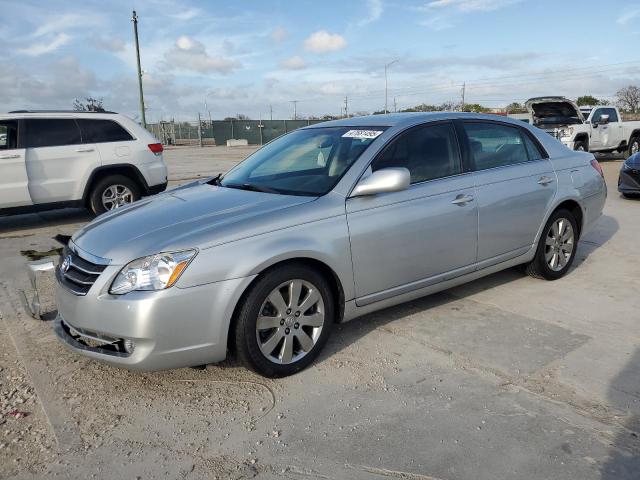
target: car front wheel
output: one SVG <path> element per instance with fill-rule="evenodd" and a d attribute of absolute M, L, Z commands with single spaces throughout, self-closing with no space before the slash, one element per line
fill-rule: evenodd
<path fill-rule="evenodd" d="M 235 332 L 235 344 L 238 357 L 244 365 L 265 376 L 272 377 L 281 377 L 293 374 L 303 369 L 313 361 L 327 341 L 334 322 L 334 303 L 330 287 L 324 277 L 317 272 L 303 265 L 284 265 L 262 274 L 245 297 L 237 317 Z"/>
<path fill-rule="evenodd" d="M 560 278 L 566 274 L 574 260 L 578 241 L 578 234 L 577 223 L 574 216 L 570 211 L 562 209 L 553 213 L 545 226 L 537 248 L 535 258 L 526 266 L 526 273 L 533 277 L 554 280 Z"/>

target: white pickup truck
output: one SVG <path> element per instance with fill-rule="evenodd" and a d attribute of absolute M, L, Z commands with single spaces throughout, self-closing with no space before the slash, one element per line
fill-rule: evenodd
<path fill-rule="evenodd" d="M 640 151 L 640 121 L 630 121 L 622 122 L 619 110 L 614 106 L 600 106 L 578 107 L 576 103 L 564 97 L 538 97 L 527 100 L 526 106 L 530 116 L 530 123 L 544 130 L 553 135 L 569 148 L 575 150 L 605 153 L 619 152 L 624 154 L 625 158 Z"/>

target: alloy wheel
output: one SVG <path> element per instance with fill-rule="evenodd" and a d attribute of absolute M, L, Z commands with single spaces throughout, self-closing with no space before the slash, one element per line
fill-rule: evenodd
<path fill-rule="evenodd" d="M 318 289 L 310 282 L 300 279 L 294 279 L 278 285 L 267 297 L 260 308 L 256 324 L 256 335 L 260 351 L 269 361 L 279 364 L 289 364 L 297 362 L 311 351 L 319 340 L 325 320 L 325 312 L 323 299 Z"/>
<path fill-rule="evenodd" d="M 631 145 L 631 154 L 633 155 L 639 152 L 640 150 L 640 144 L 636 139 Z"/>
<path fill-rule="evenodd" d="M 111 185 L 105 189 L 102 195 L 102 204 L 106 210 L 112 210 L 133 202 L 133 194 L 129 188 L 120 184 Z"/>
<path fill-rule="evenodd" d="M 545 241 L 545 259 L 550 269 L 557 272 L 563 269 L 570 260 L 573 253 L 575 236 L 571 222 L 565 218 L 558 218 L 551 226 L 547 233 Z"/>

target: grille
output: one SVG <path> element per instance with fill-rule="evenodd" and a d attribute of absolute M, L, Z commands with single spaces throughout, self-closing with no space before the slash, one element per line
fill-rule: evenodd
<path fill-rule="evenodd" d="M 61 284 L 63 285 L 73 293 L 77 295 L 85 295 L 107 266 L 93 263 L 92 263 L 78 255 L 66 246 L 60 259 L 60 263 L 56 271 L 56 275 Z"/>

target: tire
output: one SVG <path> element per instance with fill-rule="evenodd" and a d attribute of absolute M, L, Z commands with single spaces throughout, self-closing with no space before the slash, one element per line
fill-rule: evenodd
<path fill-rule="evenodd" d="M 575 142 L 574 146 L 574 150 L 577 151 L 583 151 L 588 152 L 588 146 L 587 142 L 583 140 L 578 140 L 580 141 Z"/>
<path fill-rule="evenodd" d="M 243 365 L 266 377 L 284 377 L 298 372 L 305 368 L 315 359 L 326 343 L 333 327 L 335 316 L 335 307 L 331 289 L 326 279 L 316 271 L 303 265 L 291 264 L 277 267 L 261 275 L 245 295 L 236 318 L 234 337 L 236 354 Z M 291 283 L 297 286 L 293 290 L 301 301 L 295 302 L 290 301 Z M 304 306 L 305 301 L 309 301 L 307 311 L 295 310 L 294 305 Z M 260 330 L 258 319 L 259 315 L 262 320 Z"/>
<path fill-rule="evenodd" d="M 528 275 L 537 278 L 549 280 L 555 280 L 564 276 L 570 268 L 575 258 L 578 241 L 578 230 L 576 221 L 574 216 L 569 210 L 561 209 L 553 213 L 546 224 L 541 235 L 534 259 L 526 266 L 525 270 Z M 556 237 L 553 229 L 561 219 L 567 221 L 571 228 L 571 240 L 564 243 L 556 243 L 554 237 L 559 238 L 565 238 L 562 236 Z M 561 226 L 565 236 L 568 226 Z M 571 252 L 566 251 L 570 243 Z"/>
<path fill-rule="evenodd" d="M 89 208 L 95 215 L 99 215 L 105 212 L 135 201 L 139 200 L 141 196 L 140 188 L 137 182 L 126 176 L 122 175 L 109 175 L 98 180 L 94 185 L 89 196 Z M 118 191 L 113 202 L 103 201 L 103 194 L 106 199 L 109 195 L 110 188 L 112 193 Z"/>
<path fill-rule="evenodd" d="M 640 137 L 632 137 L 629 142 L 629 143 L 628 147 L 623 151 L 624 160 L 628 158 L 634 154 L 639 152 L 640 150 Z"/>
<path fill-rule="evenodd" d="M 627 199 L 631 199 L 636 200 L 640 199 L 640 194 L 638 193 L 622 193 L 622 196 Z"/>

